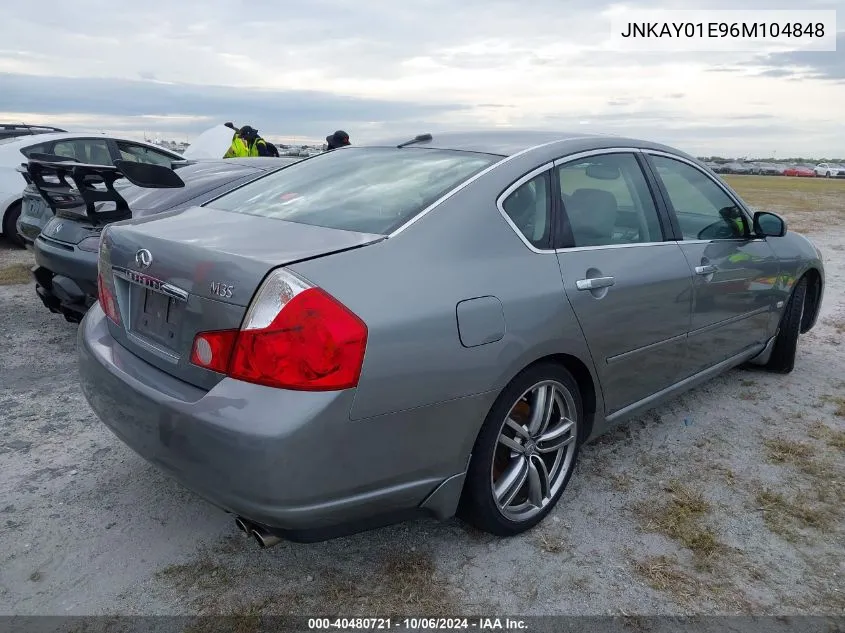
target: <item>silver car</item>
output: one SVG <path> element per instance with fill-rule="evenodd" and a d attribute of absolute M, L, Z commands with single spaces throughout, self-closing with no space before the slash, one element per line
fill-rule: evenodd
<path fill-rule="evenodd" d="M 433 135 L 331 151 L 269 174 L 196 208 L 109 225 L 99 244 L 99 300 L 79 327 L 79 358 L 84 394 L 105 425 L 139 454 L 237 518 L 236 523 L 266 547 L 283 538 L 312 542 L 424 514 L 444 519 L 456 515 L 497 536 L 518 534 L 538 523 L 554 508 L 573 472 L 580 445 L 632 416 L 734 367 L 750 362 L 781 373 L 793 370 L 799 334 L 815 326 L 825 284 L 822 258 L 816 247 L 772 213 L 752 213 L 735 192 L 696 159 L 664 145 L 624 138 L 521 132 Z"/>

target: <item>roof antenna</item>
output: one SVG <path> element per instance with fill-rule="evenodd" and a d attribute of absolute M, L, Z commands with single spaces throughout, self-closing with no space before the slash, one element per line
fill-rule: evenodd
<path fill-rule="evenodd" d="M 402 148 L 416 143 L 423 142 L 427 142 L 433 140 L 433 136 L 429 133 L 418 135 L 413 139 L 397 145 L 397 148 Z"/>

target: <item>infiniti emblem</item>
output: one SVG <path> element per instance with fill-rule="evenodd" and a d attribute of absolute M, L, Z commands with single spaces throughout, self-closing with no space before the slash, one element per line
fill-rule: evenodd
<path fill-rule="evenodd" d="M 139 268 L 143 269 L 148 268 L 151 264 L 153 260 L 152 255 L 149 250 L 145 249 L 141 249 L 136 252 L 135 256 L 135 260 Z"/>

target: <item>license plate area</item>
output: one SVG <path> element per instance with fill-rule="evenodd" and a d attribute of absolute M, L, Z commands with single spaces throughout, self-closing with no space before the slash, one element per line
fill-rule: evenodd
<path fill-rule="evenodd" d="M 27 196 L 23 198 L 22 207 L 22 217 L 34 220 L 49 220 L 53 215 L 46 203 L 41 197 Z"/>
<path fill-rule="evenodd" d="M 185 307 L 185 302 L 158 291 L 131 282 L 131 309 L 130 328 L 131 332 L 169 350 L 175 350 L 178 345 L 178 335 Z"/>

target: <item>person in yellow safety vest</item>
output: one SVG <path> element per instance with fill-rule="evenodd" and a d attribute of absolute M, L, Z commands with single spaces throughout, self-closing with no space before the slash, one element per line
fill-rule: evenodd
<path fill-rule="evenodd" d="M 246 142 L 242 139 L 238 133 L 234 133 L 231 145 L 225 154 L 223 158 L 232 158 L 249 156 L 249 149 Z"/>
<path fill-rule="evenodd" d="M 249 155 L 249 149 L 247 143 L 241 136 L 240 130 L 230 122 L 223 124 L 234 131 L 231 144 L 230 146 L 222 158 L 228 158 L 245 157 Z"/>
<path fill-rule="evenodd" d="M 247 125 L 238 129 L 231 123 L 224 124 L 235 131 L 233 136 L 231 145 L 224 155 L 224 158 L 246 157 L 269 156 L 279 157 L 278 151 L 274 146 L 268 143 L 259 135 L 257 130 Z"/>
<path fill-rule="evenodd" d="M 257 157 L 258 156 L 278 156 L 278 152 L 267 143 L 259 134 L 257 130 L 249 126 L 245 126 L 239 129 L 239 135 L 245 142 L 247 146 L 247 156 Z"/>

